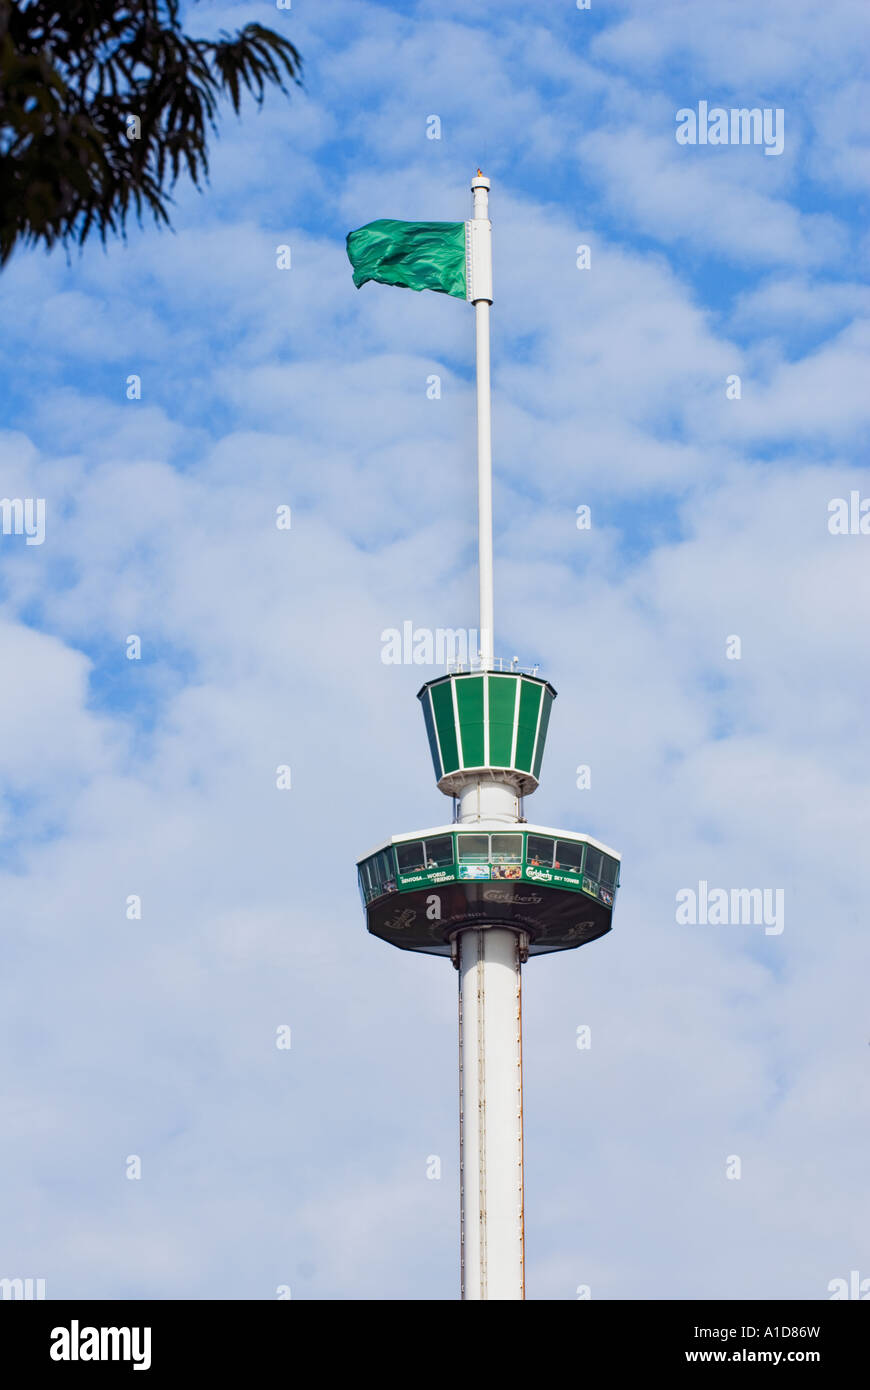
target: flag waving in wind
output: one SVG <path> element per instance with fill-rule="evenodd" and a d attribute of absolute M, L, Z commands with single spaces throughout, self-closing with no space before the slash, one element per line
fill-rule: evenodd
<path fill-rule="evenodd" d="M 347 235 L 347 253 L 353 268 L 353 280 L 358 289 L 369 280 L 416 290 L 429 289 L 464 299 L 468 298 L 466 222 L 408 222 L 380 218 Z"/>

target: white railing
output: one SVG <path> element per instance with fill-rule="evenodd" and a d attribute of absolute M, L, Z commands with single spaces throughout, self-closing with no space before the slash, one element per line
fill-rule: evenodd
<path fill-rule="evenodd" d="M 448 674 L 460 674 L 468 672 L 481 671 L 487 669 L 504 673 L 522 674 L 536 677 L 540 669 L 538 665 L 531 667 L 524 667 L 519 665 L 519 657 L 514 657 L 509 661 L 504 658 L 494 658 L 491 667 L 485 667 L 480 657 L 476 657 L 464 662 L 446 662 L 446 669 Z"/>

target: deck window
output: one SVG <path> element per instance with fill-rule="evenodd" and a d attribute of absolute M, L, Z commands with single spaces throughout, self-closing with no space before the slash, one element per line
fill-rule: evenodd
<path fill-rule="evenodd" d="M 427 868 L 437 868 L 452 865 L 454 861 L 454 853 L 452 836 L 446 835 L 425 840 L 426 862 Z"/>
<path fill-rule="evenodd" d="M 527 853 L 527 862 L 534 866 L 553 867 L 555 842 L 551 839 L 531 834 L 528 836 Z"/>
<path fill-rule="evenodd" d="M 399 874 L 409 874 L 421 871 L 425 868 L 425 846 L 423 840 L 400 844 L 395 846 L 397 866 Z"/>
<path fill-rule="evenodd" d="M 608 856 L 603 856 L 603 863 L 600 880 L 605 886 L 613 887 L 617 886 L 618 878 L 619 862 Z"/>
<path fill-rule="evenodd" d="M 459 862 L 467 864 L 485 864 L 489 862 L 489 836 L 484 834 L 460 834 L 458 838 L 458 848 Z"/>
<path fill-rule="evenodd" d="M 391 884 L 394 886 L 395 873 L 392 854 L 389 850 L 383 850 L 371 857 L 367 863 L 372 889 L 376 895 L 380 895 L 387 890 L 387 886 Z"/>
<path fill-rule="evenodd" d="M 494 864 L 520 864 L 522 856 L 522 834 L 493 834 L 491 838 L 491 859 Z"/>
<path fill-rule="evenodd" d="M 604 857 L 601 851 L 596 849 L 588 845 L 586 855 L 586 865 L 585 869 L 586 875 L 596 881 L 601 881 L 601 875 L 602 865 Z"/>
<path fill-rule="evenodd" d="M 558 841 L 557 843 L 555 867 L 572 872 L 580 873 L 582 869 L 583 853 L 584 847 L 582 843 L 570 841 Z"/>

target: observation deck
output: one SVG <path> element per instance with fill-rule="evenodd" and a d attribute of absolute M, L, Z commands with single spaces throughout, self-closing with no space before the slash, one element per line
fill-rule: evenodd
<path fill-rule="evenodd" d="M 529 955 L 577 947 L 608 933 L 619 882 L 619 854 L 588 836 L 527 823 L 510 829 L 495 820 L 461 828 L 453 824 L 393 837 L 358 862 L 359 886 L 370 932 L 401 948 L 437 955 L 451 955 L 451 938 L 460 928 L 505 925 L 527 933 Z"/>

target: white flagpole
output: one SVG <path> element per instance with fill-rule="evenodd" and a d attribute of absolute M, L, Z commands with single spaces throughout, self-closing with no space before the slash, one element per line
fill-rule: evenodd
<path fill-rule="evenodd" d="M 458 933 L 460 1076 L 460 1176 L 462 1248 L 462 1298 L 467 1301 L 524 1299 L 522 1060 L 521 1027 L 521 964 L 528 952 L 524 935 L 508 928 L 484 923 Z M 475 207 L 468 228 L 468 297 L 475 306 L 478 446 L 480 628 L 480 659 L 484 671 L 494 667 L 493 600 L 492 479 L 489 312 L 492 301 L 491 225 L 488 216 L 489 179 L 479 173 L 471 182 Z M 511 789 L 485 779 L 477 779 L 478 799 L 482 785 L 511 794 Z"/>
<path fill-rule="evenodd" d="M 484 670 L 493 669 L 494 651 L 494 634 L 492 503 L 491 393 L 490 382 L 490 334 L 489 315 L 492 297 L 491 223 L 488 216 L 488 195 L 490 180 L 478 172 L 471 184 L 473 195 L 473 217 L 469 224 L 470 254 L 468 258 L 469 296 L 475 309 L 478 459 L 479 546 L 480 627 L 479 637 L 481 665 Z"/>

